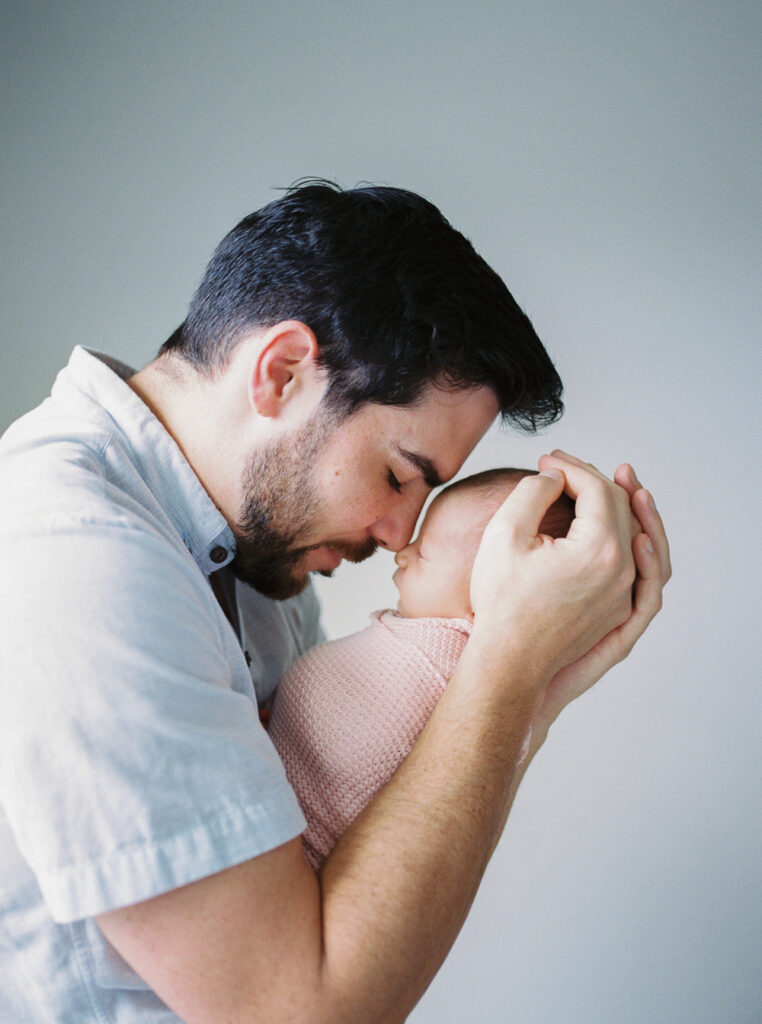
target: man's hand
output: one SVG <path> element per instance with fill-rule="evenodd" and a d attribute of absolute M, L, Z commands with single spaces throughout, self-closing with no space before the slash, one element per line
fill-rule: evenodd
<path fill-rule="evenodd" d="M 496 658 L 519 658 L 527 667 L 526 678 L 541 706 L 544 688 L 558 672 L 590 651 L 601 639 L 630 619 L 635 566 L 631 544 L 630 499 L 627 489 L 610 480 L 593 467 L 558 453 L 540 459 L 540 475 L 524 478 L 500 508 L 485 531 L 472 573 L 471 594 L 475 617 L 473 641 L 490 647 Z M 567 537 L 555 540 L 537 532 L 547 508 L 565 489 L 576 502 L 575 518 Z"/>
<path fill-rule="evenodd" d="M 614 474 L 614 480 L 627 493 L 639 530 L 632 539 L 632 549 L 637 572 L 633 593 L 632 612 L 626 621 L 606 635 L 586 654 L 557 673 L 546 690 L 543 703 L 533 722 L 533 746 L 540 745 L 549 728 L 564 708 L 592 686 L 613 666 L 628 656 L 635 644 L 662 606 L 662 592 L 672 573 L 668 542 L 662 521 L 649 492 L 643 488 L 630 464 L 621 464 Z M 540 460 L 542 469 L 560 468 L 569 464 L 584 465 L 571 456 L 558 452 Z"/>

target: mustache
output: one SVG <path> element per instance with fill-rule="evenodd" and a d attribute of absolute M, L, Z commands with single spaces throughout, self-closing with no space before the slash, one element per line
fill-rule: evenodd
<path fill-rule="evenodd" d="M 370 537 L 361 542 L 352 543 L 338 541 L 340 542 L 330 543 L 329 547 L 347 561 L 356 564 L 364 561 L 371 557 L 378 549 L 378 544 L 374 539 Z"/>

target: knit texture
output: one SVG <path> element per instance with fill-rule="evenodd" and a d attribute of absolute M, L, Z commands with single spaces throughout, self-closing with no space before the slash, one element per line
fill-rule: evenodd
<path fill-rule="evenodd" d="M 405 618 L 392 611 L 373 613 L 370 626 L 351 636 L 314 647 L 297 661 L 279 684 L 269 730 L 309 825 L 303 837 L 305 856 L 312 867 L 317 870 L 346 829 L 397 770 L 414 746 L 459 659 L 472 628 L 468 619 Z"/>

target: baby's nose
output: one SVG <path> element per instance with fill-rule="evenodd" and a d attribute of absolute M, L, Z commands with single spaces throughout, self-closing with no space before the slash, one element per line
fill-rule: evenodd
<path fill-rule="evenodd" d="M 398 566 L 402 568 L 406 562 L 407 558 L 407 547 L 406 547 L 395 553 L 394 558 L 395 562 Z"/>

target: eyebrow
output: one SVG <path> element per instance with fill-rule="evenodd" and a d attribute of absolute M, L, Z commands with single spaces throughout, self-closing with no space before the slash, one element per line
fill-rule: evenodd
<path fill-rule="evenodd" d="M 430 458 L 405 449 L 395 443 L 393 446 L 396 453 L 405 461 L 417 469 L 422 475 L 426 483 L 431 489 L 443 485 L 443 481 L 436 467 Z"/>

